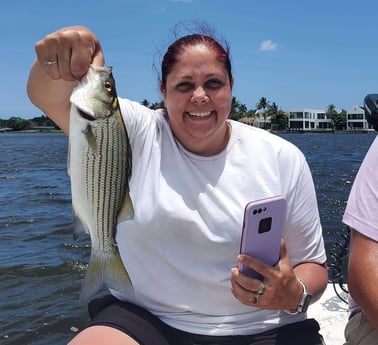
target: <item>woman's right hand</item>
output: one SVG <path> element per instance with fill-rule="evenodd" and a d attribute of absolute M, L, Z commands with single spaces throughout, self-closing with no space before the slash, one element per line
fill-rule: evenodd
<path fill-rule="evenodd" d="M 100 43 L 94 33 L 87 28 L 82 26 L 72 26 L 63 28 L 53 33 L 49 34 L 44 38 L 36 43 L 35 47 L 38 61 L 43 70 L 54 80 L 62 79 L 68 81 L 79 80 L 88 70 L 90 64 L 100 65 L 104 65 L 104 58 Z"/>
<path fill-rule="evenodd" d="M 40 109 L 52 120 L 68 135 L 69 129 L 69 121 L 71 104 L 70 99 L 72 91 L 82 77 L 87 73 L 90 64 L 104 66 L 104 57 L 99 40 L 91 30 L 81 26 L 72 26 L 63 28 L 53 33 L 49 34 L 44 38 L 36 43 L 35 47 L 37 58 L 32 67 L 30 73 L 27 87 L 27 91 L 30 99 L 33 104 Z"/>

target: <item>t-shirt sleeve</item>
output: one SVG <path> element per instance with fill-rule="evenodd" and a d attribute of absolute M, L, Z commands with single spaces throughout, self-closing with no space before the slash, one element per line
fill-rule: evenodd
<path fill-rule="evenodd" d="M 346 209 L 343 218 L 343 223 L 351 227 L 362 234 L 378 242 L 378 224 L 377 220 L 378 208 L 378 139 L 376 138 L 367 153 L 362 163 L 354 181 L 348 200 Z"/>

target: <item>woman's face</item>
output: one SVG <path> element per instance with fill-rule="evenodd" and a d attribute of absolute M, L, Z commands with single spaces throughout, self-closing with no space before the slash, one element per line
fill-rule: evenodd
<path fill-rule="evenodd" d="M 194 153 L 207 156 L 219 153 L 227 146 L 231 129 L 226 123 L 231 107 L 231 83 L 224 65 L 217 60 L 215 54 L 205 44 L 199 44 L 185 49 L 178 61 L 167 76 L 166 88 L 162 90 L 165 105 L 167 109 L 171 128 L 175 136 L 186 149 Z"/>

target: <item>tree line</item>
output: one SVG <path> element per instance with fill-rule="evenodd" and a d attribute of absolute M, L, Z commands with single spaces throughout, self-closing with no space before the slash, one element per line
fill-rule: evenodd
<path fill-rule="evenodd" d="M 58 129 L 54 122 L 50 120 L 47 116 L 43 115 L 42 116 L 31 118 L 33 119 L 24 119 L 20 117 L 11 117 L 8 119 L 0 119 L 0 128 L 9 128 L 14 131 L 18 131 L 31 130 L 35 128 L 43 128 L 41 127 Z"/>
<path fill-rule="evenodd" d="M 242 103 L 234 96 L 232 99 L 230 115 L 229 118 L 233 120 L 245 122 L 253 125 L 257 119 L 262 117 L 264 123 L 263 127 L 275 130 L 282 130 L 287 128 L 288 124 L 288 119 L 287 115 L 275 102 L 271 102 L 265 97 L 261 97 L 257 103 L 255 109 L 248 109 L 246 105 Z M 32 118 L 30 120 L 19 117 L 12 117 L 6 120 L 4 119 L 0 119 L 0 128 L 9 128 L 15 131 L 28 130 L 44 127 L 58 129 L 58 128 L 47 116 L 44 115 Z M 345 110 L 338 112 L 334 104 L 330 104 L 325 112 L 326 116 L 331 119 L 333 128 L 336 130 L 341 130 L 346 129 L 346 124 L 347 114 Z M 151 103 L 145 98 L 141 103 L 141 104 L 151 109 L 155 109 L 164 108 L 163 101 Z M 267 118 L 269 118 L 270 122 L 266 122 Z"/>

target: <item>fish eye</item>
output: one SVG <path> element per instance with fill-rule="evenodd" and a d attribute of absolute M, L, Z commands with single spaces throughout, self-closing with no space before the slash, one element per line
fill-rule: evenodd
<path fill-rule="evenodd" d="M 104 86 L 107 91 L 110 92 L 112 91 L 113 87 L 112 83 L 109 81 L 105 81 Z"/>

